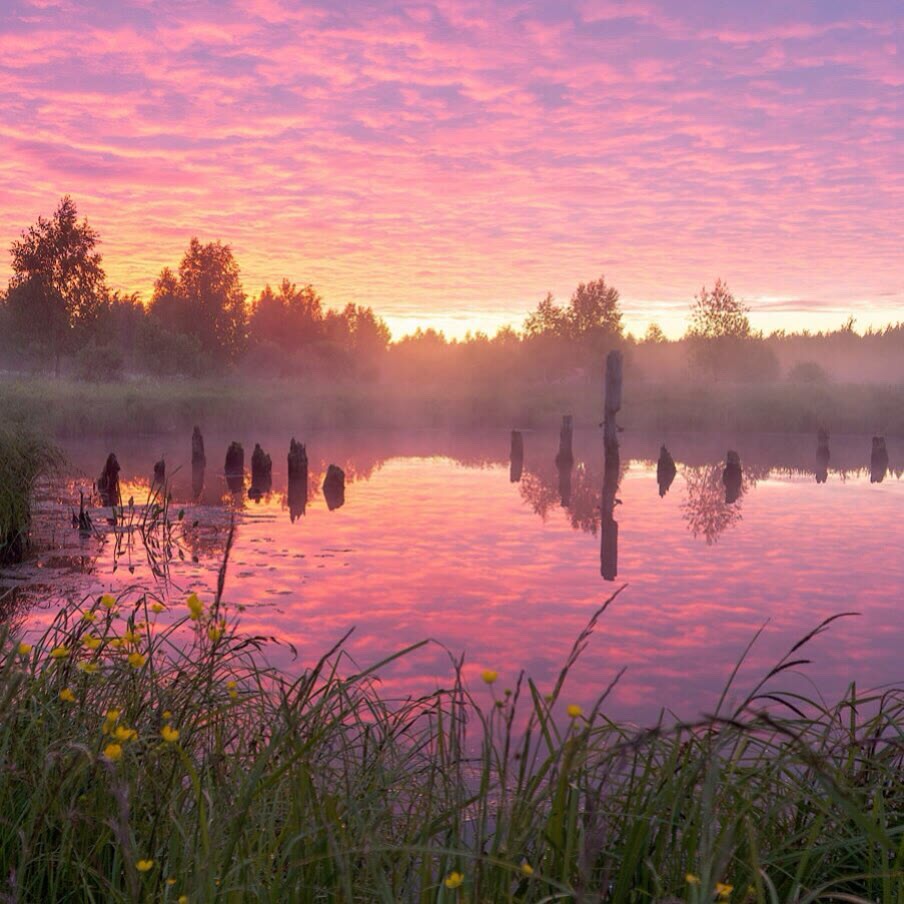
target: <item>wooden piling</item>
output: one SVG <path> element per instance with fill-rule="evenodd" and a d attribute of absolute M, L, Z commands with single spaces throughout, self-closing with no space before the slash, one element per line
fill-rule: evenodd
<path fill-rule="evenodd" d="M 613 350 L 608 353 L 606 361 L 604 425 L 604 445 L 607 452 L 618 449 L 618 428 L 616 422 L 616 415 L 620 410 L 622 402 L 623 358 L 621 351 Z"/>
<path fill-rule="evenodd" d="M 192 439 L 192 448 L 191 461 L 193 466 L 206 466 L 206 458 L 204 446 L 204 441 L 199 427 L 196 425 L 193 430 Z"/>
<path fill-rule="evenodd" d="M 570 468 L 574 462 L 572 445 L 573 435 L 573 419 L 572 415 L 563 415 L 560 431 L 559 448 L 556 458 L 556 464 L 560 469 L 564 467 Z"/>
<path fill-rule="evenodd" d="M 520 431 L 512 430 L 511 435 L 510 460 L 510 482 L 515 483 L 520 481 L 523 469 L 523 459 L 524 455 L 523 438 Z"/>

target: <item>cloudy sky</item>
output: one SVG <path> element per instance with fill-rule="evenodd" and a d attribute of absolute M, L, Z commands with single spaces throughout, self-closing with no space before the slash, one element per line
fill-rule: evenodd
<path fill-rule="evenodd" d="M 902 16 L 894 1 L 575 0 L 394 3 L 275 0 L 3 0 L 0 4 L 0 242 L 5 246 L 67 192 L 100 233 L 110 283 L 148 296 L 160 267 L 176 264 L 191 236 L 232 244 L 249 294 L 282 277 L 314 283 L 332 306 L 351 301 L 373 305 L 399 334 L 423 323 L 456 333 L 516 321 L 549 290 L 564 300 L 577 282 L 605 275 L 620 291 L 633 330 L 655 319 L 671 333 L 681 332 L 693 293 L 720 274 L 748 302 L 760 327 L 834 326 L 851 313 L 860 325 L 904 319 L 900 44 Z"/>

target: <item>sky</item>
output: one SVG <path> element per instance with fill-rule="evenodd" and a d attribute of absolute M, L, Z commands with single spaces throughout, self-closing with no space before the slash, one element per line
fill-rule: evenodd
<path fill-rule="evenodd" d="M 0 0 L 0 242 L 5 247 L 68 192 L 100 235 L 110 285 L 148 298 L 161 267 L 177 264 L 191 237 L 231 244 L 250 297 L 283 278 L 316 285 L 328 305 L 368 304 L 384 316 L 397 336 L 420 326 L 442 327 L 451 335 L 519 322 L 549 292 L 565 302 L 576 284 L 603 276 L 620 290 L 628 328 L 640 333 L 653 320 L 673 336 L 683 332 L 694 293 L 720 275 L 750 307 L 754 324 L 763 329 L 834 327 L 852 314 L 861 328 L 904 319 L 901 8 L 893 1 L 549 0 L 542 2 L 291 2 L 287 0 Z"/>

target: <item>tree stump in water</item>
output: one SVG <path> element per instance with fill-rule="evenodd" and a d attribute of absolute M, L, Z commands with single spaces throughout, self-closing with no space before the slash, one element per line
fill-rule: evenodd
<path fill-rule="evenodd" d="M 828 444 L 829 438 L 828 433 L 823 429 L 818 429 L 816 460 L 816 482 L 821 484 L 826 483 L 828 474 L 828 465 L 830 458 L 830 452 Z"/>
<path fill-rule="evenodd" d="M 166 477 L 166 471 L 165 460 L 163 457 L 154 464 L 153 481 L 159 484 L 164 484 Z"/>
<path fill-rule="evenodd" d="M 259 499 L 271 491 L 272 487 L 272 464 L 271 457 L 263 451 L 259 444 L 255 444 L 251 460 L 252 478 L 248 496 L 253 499 Z"/>
<path fill-rule="evenodd" d="M 726 504 L 732 504 L 740 497 L 742 485 L 742 472 L 740 459 L 737 452 L 729 450 L 726 457 L 726 465 L 723 471 L 722 478 L 723 484 L 725 488 L 725 500 Z"/>
<path fill-rule="evenodd" d="M 607 452 L 618 448 L 618 429 L 615 418 L 621 407 L 622 397 L 622 380 L 623 358 L 622 353 L 616 349 L 608 353 L 606 363 L 605 396 L 604 421 L 604 446 Z"/>
<path fill-rule="evenodd" d="M 308 461 L 305 445 L 297 442 L 293 436 L 290 442 L 288 457 L 288 503 L 291 522 L 304 515 L 306 510 L 308 486 Z"/>
<path fill-rule="evenodd" d="M 661 498 L 665 496 L 670 488 L 673 482 L 677 472 L 676 466 L 674 461 L 665 444 L 661 446 L 659 458 L 657 464 L 657 481 L 659 489 L 659 494 Z"/>
<path fill-rule="evenodd" d="M 203 438 L 199 426 L 194 426 L 191 443 L 192 449 L 191 460 L 193 467 L 197 466 L 206 467 L 206 458 Z"/>
<path fill-rule="evenodd" d="M 523 439 L 522 435 L 520 431 L 512 430 L 511 435 L 510 460 L 510 482 L 515 483 L 520 481 L 523 469 L 523 458 L 524 454 Z"/>
<path fill-rule="evenodd" d="M 108 506 L 121 505 L 121 498 L 119 480 L 118 476 L 121 469 L 115 454 L 111 452 L 108 456 L 103 469 L 97 481 L 97 489 L 103 505 Z"/>
<path fill-rule="evenodd" d="M 557 467 L 561 468 L 566 467 L 570 468 L 574 462 L 572 449 L 573 429 L 573 419 L 571 415 L 563 415 L 559 441 L 559 449 L 555 460 Z"/>
<path fill-rule="evenodd" d="M 225 461 L 225 466 L 224 470 L 228 487 L 234 493 L 241 492 L 244 484 L 244 453 L 242 445 L 237 442 L 232 442 L 228 448 Z"/>
<path fill-rule="evenodd" d="M 881 483 L 884 479 L 887 473 L 889 462 L 889 458 L 887 450 L 885 437 L 881 436 L 874 436 L 872 439 L 872 445 L 870 469 L 870 479 L 871 483 Z"/>
<path fill-rule="evenodd" d="M 329 465 L 323 486 L 323 493 L 330 511 L 334 510 L 344 505 L 345 482 L 345 475 L 341 468 L 332 464 Z"/>

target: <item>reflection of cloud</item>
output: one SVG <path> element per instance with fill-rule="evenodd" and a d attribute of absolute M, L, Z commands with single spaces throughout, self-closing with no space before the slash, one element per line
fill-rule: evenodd
<path fill-rule="evenodd" d="M 900 314 L 900 300 L 885 298 L 901 282 L 895 182 L 899 71 L 895 53 L 895 6 L 882 0 L 850 14 L 841 5 L 812 5 L 805 14 L 775 5 L 631 3 L 573 0 L 525 5 L 435 2 L 413 7 L 278 2 L 122 4 L 113 0 L 51 4 L 9 0 L 0 30 L 0 100 L 5 114 L 0 149 L 0 235 L 6 243 L 65 191 L 73 191 L 101 233 L 112 283 L 147 292 L 158 269 L 177 260 L 191 233 L 233 243 L 252 291 L 300 260 L 305 271 L 286 274 L 316 283 L 329 301 L 364 300 L 392 315 L 474 309 L 481 303 L 517 316 L 548 287 L 561 295 L 605 265 L 626 300 L 654 299 L 645 316 L 660 316 L 655 306 L 687 301 L 703 280 L 723 272 L 741 297 L 791 297 L 805 310 L 863 299 Z"/>

